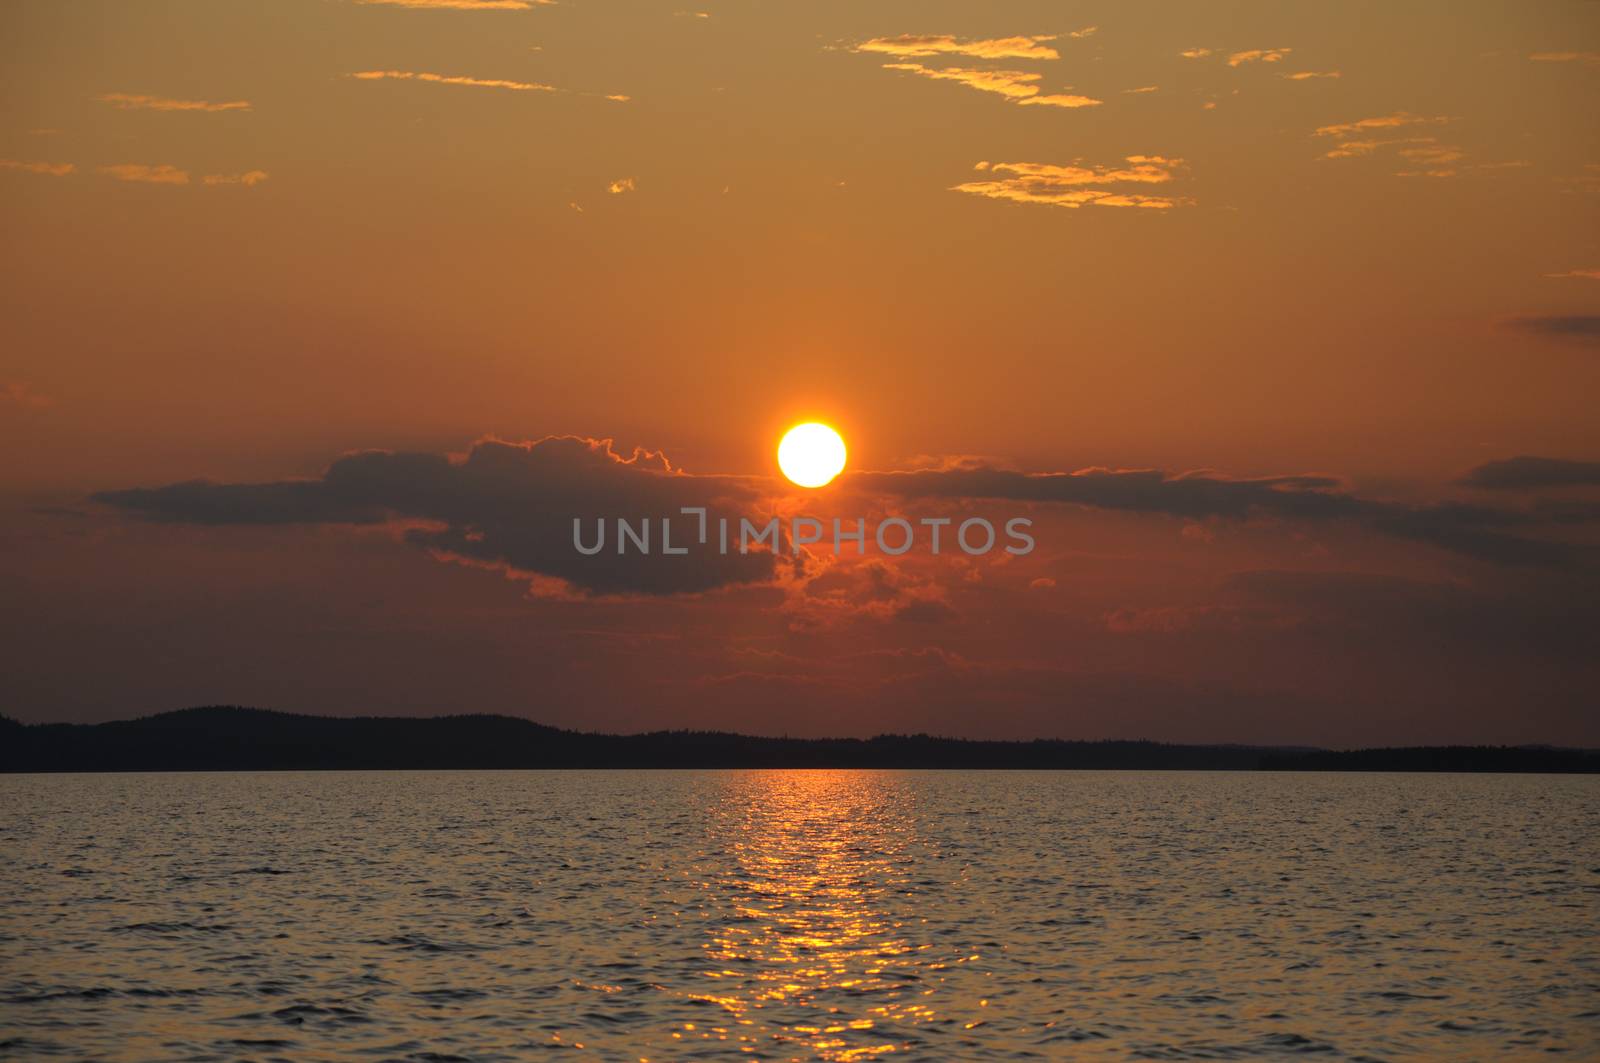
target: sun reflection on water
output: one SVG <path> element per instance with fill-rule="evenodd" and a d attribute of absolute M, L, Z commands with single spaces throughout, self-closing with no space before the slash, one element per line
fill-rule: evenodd
<path fill-rule="evenodd" d="M 715 829 L 729 857 L 703 885 L 717 914 L 705 944 L 707 991 L 694 997 L 722 1008 L 726 1019 L 707 1027 L 685 1022 L 676 1037 L 724 1039 L 753 1054 L 846 1061 L 878 1057 L 904 1047 L 905 1027 L 938 1019 L 932 1000 L 946 970 L 978 956 L 934 957 L 932 944 L 912 944 L 906 925 L 916 917 L 910 870 L 918 843 L 909 793 L 883 772 L 749 772 L 732 778 Z"/>

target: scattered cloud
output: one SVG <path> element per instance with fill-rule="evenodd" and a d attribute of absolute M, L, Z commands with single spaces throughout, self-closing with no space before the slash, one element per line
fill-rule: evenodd
<path fill-rule="evenodd" d="M 1529 315 L 1510 318 L 1506 323 L 1509 327 L 1535 335 L 1600 343 L 1600 315 Z"/>
<path fill-rule="evenodd" d="M 1594 269 L 1577 269 L 1559 273 L 1548 273 L 1543 276 L 1551 278 L 1577 278 L 1595 280 L 1600 280 L 1600 268 Z"/>
<path fill-rule="evenodd" d="M 1587 65 L 1600 65 L 1600 52 L 1587 52 L 1565 51 L 1563 52 L 1545 52 L 1531 53 L 1528 57 L 1531 61 L 1562 63 L 1575 62 Z"/>
<path fill-rule="evenodd" d="M 9 159 L 0 159 L 0 170 L 6 170 L 53 176 L 65 176 L 76 172 L 76 166 L 71 163 L 55 163 L 39 161 L 29 161 Z"/>
<path fill-rule="evenodd" d="M 680 517 L 681 506 L 738 507 L 747 513 L 754 494 L 750 482 L 739 478 L 689 475 L 673 468 L 662 454 L 639 450 L 625 457 L 613 451 L 611 441 L 573 437 L 551 437 L 523 443 L 481 439 L 461 460 L 434 453 L 370 451 L 341 456 L 319 479 L 233 484 L 200 481 L 96 494 L 93 500 L 155 521 L 205 525 L 372 524 L 395 522 L 405 541 L 444 561 L 500 571 L 535 586 L 552 578 L 585 592 L 609 595 L 662 595 L 703 592 L 727 585 L 770 581 L 779 563 L 770 551 L 720 553 L 704 546 L 666 560 L 657 541 L 654 554 L 617 553 L 615 517 L 651 517 L 651 533 L 659 540 L 659 517 L 678 516 L 673 532 L 690 536 L 680 545 L 694 548 L 693 519 Z M 609 523 L 605 549 L 588 556 L 573 548 L 573 518 L 583 517 L 586 542 L 594 540 L 596 519 Z"/>
<path fill-rule="evenodd" d="M 190 176 L 188 172 L 170 165 L 120 164 L 99 167 L 99 172 L 121 181 L 143 183 L 186 185 L 190 182 Z"/>
<path fill-rule="evenodd" d="M 1011 102 L 1024 105 L 1043 105 L 1070 108 L 1098 106 L 1104 101 L 1085 96 L 1066 94 L 1042 94 L 1038 83 L 1043 76 L 1033 72 L 963 68 L 931 68 L 919 63 L 892 63 L 883 65 L 885 69 L 906 72 L 933 79 L 953 81 L 979 91 L 999 94 Z"/>
<path fill-rule="evenodd" d="M 369 5 L 383 5 L 414 9 L 443 10 L 489 11 L 528 10 L 535 6 L 554 4 L 556 0 L 355 0 L 358 4 Z"/>
<path fill-rule="evenodd" d="M 1317 79 L 1339 79 L 1343 74 L 1339 71 L 1302 71 L 1293 73 L 1281 74 L 1282 78 L 1294 81 L 1303 81 Z"/>
<path fill-rule="evenodd" d="M 1465 486 L 1491 490 L 1520 490 L 1555 487 L 1584 486 L 1600 486 L 1600 462 L 1579 461 L 1531 456 L 1520 456 L 1486 463 L 1469 470 L 1458 483 Z"/>
<path fill-rule="evenodd" d="M 1235 52 L 1229 55 L 1227 62 L 1230 67 L 1237 67 L 1250 62 L 1276 63 L 1292 52 L 1292 48 L 1273 48 L 1271 49 L 1254 49 Z"/>
<path fill-rule="evenodd" d="M 1084 39 L 1092 36 L 1098 32 L 1098 26 L 1092 25 L 1074 31 L 1070 31 L 1067 36 L 1073 39 Z"/>
<path fill-rule="evenodd" d="M 1077 163 L 1062 166 L 1036 163 L 979 163 L 976 168 L 991 175 L 991 179 L 972 181 L 954 186 L 952 190 L 1001 200 L 1075 208 L 1087 205 L 1133 207 L 1163 209 L 1188 203 L 1186 199 L 1122 191 L 1100 186 L 1123 184 L 1147 185 L 1163 184 L 1172 180 L 1176 171 L 1184 166 L 1183 160 L 1152 156 L 1128 156 L 1126 167 L 1099 167 Z"/>
<path fill-rule="evenodd" d="M 618 195 L 628 193 L 635 191 L 635 179 L 631 176 L 609 182 L 607 189 L 609 194 Z"/>
<path fill-rule="evenodd" d="M 1325 160 L 1367 156 L 1386 148 L 1394 148 L 1414 168 L 1398 171 L 1399 176 L 1453 177 L 1460 171 L 1456 165 L 1467 156 L 1458 145 L 1442 143 L 1434 136 L 1414 135 L 1386 137 L 1369 135 L 1376 132 L 1408 129 L 1412 127 L 1450 123 L 1451 119 L 1445 116 L 1423 116 L 1405 112 L 1396 113 L 1318 127 L 1313 136 L 1337 138 L 1337 143 L 1322 155 Z"/>
<path fill-rule="evenodd" d="M 1192 59 L 1210 57 L 1213 53 L 1213 49 L 1207 48 L 1191 48 L 1179 53 L 1181 57 Z"/>
<path fill-rule="evenodd" d="M 1510 533 L 1509 529 L 1540 529 L 1552 523 L 1550 515 L 1536 511 L 1447 503 L 1413 505 L 1361 497 L 1341 490 L 1341 480 L 1311 473 L 1240 480 L 1204 470 L 1173 474 L 1161 470 L 1088 468 L 1072 472 L 1029 473 L 990 468 L 847 474 L 850 485 L 886 495 L 913 498 L 981 498 L 1043 503 L 1059 503 L 1196 520 L 1206 518 L 1242 519 L 1252 516 L 1311 522 L 1341 521 L 1359 524 L 1382 535 L 1416 542 L 1496 565 L 1572 568 L 1594 559 L 1592 547 Z M 1571 514 L 1569 520 L 1600 520 L 1600 510 Z"/>
<path fill-rule="evenodd" d="M 383 79 L 410 80 L 446 85 L 503 89 L 515 91 L 558 92 L 557 88 L 546 84 L 500 79 L 484 79 L 466 76 L 444 75 L 430 72 L 384 71 L 373 70 L 351 73 L 350 77 L 360 80 L 379 80 Z"/>
<path fill-rule="evenodd" d="M 1059 58 L 1059 53 L 1047 43 L 1057 40 L 1059 35 L 1023 36 L 981 39 L 962 39 L 947 35 L 905 35 L 875 38 L 854 45 L 853 50 L 860 53 L 875 53 L 907 58 L 955 55 L 986 59 L 1014 58 L 1047 60 Z M 1070 36 L 1087 36 L 1095 30 L 1091 27 Z"/>
<path fill-rule="evenodd" d="M 1159 86 L 1155 85 L 1150 85 L 1122 90 L 1124 94 L 1140 94 L 1153 93 L 1159 91 Z"/>
<path fill-rule="evenodd" d="M 251 102 L 242 100 L 222 102 L 200 100 L 188 100 L 123 93 L 105 93 L 94 98 L 122 110 L 140 109 L 162 111 L 215 113 L 233 111 L 248 111 L 252 109 Z"/>
<path fill-rule="evenodd" d="M 714 523 L 702 539 L 683 506 L 762 521 L 770 501 L 768 480 L 744 477 L 693 475 L 673 467 L 659 451 L 617 452 L 609 440 L 555 435 L 532 441 L 478 440 L 465 455 L 370 450 L 341 456 L 316 479 L 239 483 L 191 482 L 97 493 L 93 501 L 147 520 L 205 526 L 376 525 L 439 561 L 492 571 L 528 584 L 530 594 L 552 598 L 694 594 L 737 585 L 765 584 L 781 589 L 795 625 L 813 627 L 841 611 L 889 620 L 936 623 L 954 616 L 946 586 L 883 560 L 806 570 L 808 562 L 764 550 L 720 552 Z M 1458 503 L 1405 504 L 1354 495 L 1336 478 L 1316 473 L 1237 479 L 1207 469 L 1176 474 L 1152 469 L 1085 468 L 1074 472 L 1028 473 L 986 466 L 846 474 L 841 486 L 889 502 L 1002 499 L 1030 505 L 1076 506 L 1186 521 L 1277 521 L 1296 524 L 1341 523 L 1497 565 L 1577 569 L 1594 560 L 1594 547 L 1534 537 L 1543 527 L 1600 520 L 1600 506 L 1516 508 Z M 1600 465 L 1515 457 L 1468 473 L 1473 484 L 1492 487 L 1600 482 Z M 1161 630 L 1243 622 L 1243 615 L 1169 613 L 1122 614 L 1116 623 L 1126 631 Z M 618 550 L 616 516 L 639 528 L 639 517 L 649 517 L 653 551 Z M 664 563 L 661 518 L 673 516 L 673 546 L 688 551 Z M 600 547 L 584 554 L 574 543 L 574 517 L 585 545 Z M 1029 586 L 1048 590 L 1046 577 Z"/>
<path fill-rule="evenodd" d="M 251 187 L 268 179 L 268 173 L 261 170 L 253 170 L 235 174 L 216 174 L 203 176 L 202 183 L 209 186 L 224 185 L 241 185 L 247 187 Z"/>

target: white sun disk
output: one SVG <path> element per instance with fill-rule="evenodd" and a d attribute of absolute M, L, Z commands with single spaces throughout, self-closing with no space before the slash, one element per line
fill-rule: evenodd
<path fill-rule="evenodd" d="M 777 460 L 784 475 L 796 485 L 807 488 L 816 488 L 826 485 L 842 471 L 846 463 L 846 448 L 841 436 L 830 426 L 816 422 L 809 422 L 792 427 L 783 437 L 778 447 Z"/>

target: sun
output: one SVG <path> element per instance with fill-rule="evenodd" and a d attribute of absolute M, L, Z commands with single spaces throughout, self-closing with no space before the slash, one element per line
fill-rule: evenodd
<path fill-rule="evenodd" d="M 787 431 L 778 445 L 777 458 L 782 473 L 796 485 L 807 488 L 822 487 L 834 479 L 843 469 L 846 463 L 846 446 L 840 434 L 829 426 L 818 422 L 808 422 L 796 426 Z"/>

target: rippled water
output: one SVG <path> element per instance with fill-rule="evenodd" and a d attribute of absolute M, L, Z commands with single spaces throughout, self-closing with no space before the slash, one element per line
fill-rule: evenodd
<path fill-rule="evenodd" d="M 1555 777 L 1088 773 L 938 773 L 757 771 L 29 776 L 0 778 L 0 1053 L 178 1059 L 531 1058 L 556 1049 L 587 1060 L 764 1059 L 1227 1058 L 1320 1052 L 1351 1057 L 1500 1058 L 1554 1050 L 1594 1059 L 1600 1046 L 1600 779 Z"/>

